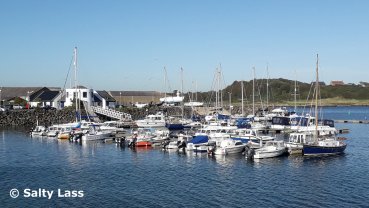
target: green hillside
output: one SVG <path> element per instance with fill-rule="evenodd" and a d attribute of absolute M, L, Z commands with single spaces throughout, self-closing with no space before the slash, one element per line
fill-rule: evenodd
<path fill-rule="evenodd" d="M 333 86 L 320 84 L 322 104 L 331 105 L 369 105 L 369 87 L 364 87 L 360 85 L 353 85 Z M 268 90 L 269 103 L 278 104 L 294 104 L 294 95 L 295 81 L 279 78 L 281 79 L 271 79 L 268 81 L 269 85 Z M 304 105 L 308 99 L 311 100 L 314 92 L 314 83 L 309 83 L 297 82 L 297 90 L 296 97 L 300 105 Z M 224 88 L 222 95 L 224 102 L 229 102 L 229 93 L 231 93 L 232 104 L 241 101 L 241 81 L 234 81 L 232 84 Z M 267 79 L 257 79 L 255 82 L 255 102 L 261 102 L 266 103 L 267 97 Z M 249 103 L 252 102 L 252 80 L 248 81 L 244 81 L 244 100 Z M 198 100 L 205 102 L 214 102 L 215 98 L 215 94 L 214 90 L 209 92 L 204 92 L 198 93 Z"/>

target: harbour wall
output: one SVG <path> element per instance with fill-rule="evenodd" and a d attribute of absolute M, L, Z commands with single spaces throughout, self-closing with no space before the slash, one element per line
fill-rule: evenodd
<path fill-rule="evenodd" d="M 75 119 L 75 111 L 71 109 L 65 109 L 61 110 L 49 109 L 48 110 L 44 109 L 21 109 L 19 110 L 9 110 L 4 112 L 0 112 L 0 126 L 6 127 L 9 126 L 28 126 L 32 127 L 36 125 L 37 119 L 39 124 L 40 125 L 49 126 L 53 124 L 73 122 Z"/>
<path fill-rule="evenodd" d="M 55 124 L 74 122 L 76 114 L 75 109 L 71 108 L 66 108 L 61 110 L 51 109 L 46 109 L 36 108 L 34 109 L 29 109 L 9 110 L 4 112 L 0 112 L 0 126 L 6 127 L 9 126 L 21 126 L 32 127 L 36 125 L 37 121 L 39 125 L 48 126 Z M 135 108 L 127 108 L 123 109 L 124 112 L 132 115 L 132 119 L 136 120 L 141 119 L 150 114 L 154 114 L 158 112 L 162 112 L 168 116 L 176 116 L 180 117 L 182 114 L 182 109 L 179 107 L 173 107 L 151 106 L 151 107 L 139 109 Z M 194 108 L 194 110 L 188 107 L 183 109 L 183 114 L 185 118 L 190 118 L 192 114 L 199 115 L 206 115 L 210 113 L 206 108 Z M 100 121 L 104 121 L 109 120 L 109 118 L 99 115 L 98 116 Z M 241 113 L 241 109 L 234 109 L 231 113 Z M 223 113 L 227 114 L 229 113 L 226 109 Z M 81 115 L 86 115 L 84 111 L 82 111 Z"/>

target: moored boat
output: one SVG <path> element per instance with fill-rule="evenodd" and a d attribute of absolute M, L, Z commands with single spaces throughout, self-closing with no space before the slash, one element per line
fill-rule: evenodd
<path fill-rule="evenodd" d="M 166 122 L 165 120 L 165 116 L 160 112 L 156 113 L 158 114 L 153 115 L 149 115 L 144 118 L 146 119 L 141 120 L 137 120 L 136 123 L 138 127 L 165 127 Z"/>
<path fill-rule="evenodd" d="M 212 149 L 209 149 L 209 153 L 215 154 L 216 155 L 220 155 L 235 154 L 243 152 L 245 150 L 246 144 L 245 144 L 240 141 L 235 140 L 231 139 L 224 139 L 220 144 L 220 146 L 217 146 Z"/>
<path fill-rule="evenodd" d="M 261 148 L 257 149 L 254 150 L 253 158 L 255 159 L 259 159 L 277 157 L 283 155 L 286 151 L 285 145 L 283 141 L 267 141 Z"/>
<path fill-rule="evenodd" d="M 319 133 L 318 126 L 318 122 L 315 122 L 315 130 L 314 139 L 313 143 L 309 144 L 304 144 L 303 147 L 303 155 L 308 155 L 306 156 L 313 155 L 317 156 L 320 155 L 326 155 L 339 154 L 343 153 L 346 148 L 347 145 L 342 141 L 337 140 L 336 136 L 330 133 L 327 135 L 320 135 Z M 316 79 L 315 88 L 316 92 L 319 92 L 319 84 L 318 67 L 318 63 L 319 59 L 317 54 L 316 73 Z M 315 93 L 315 120 L 319 122 L 318 115 L 318 103 L 319 93 Z"/>

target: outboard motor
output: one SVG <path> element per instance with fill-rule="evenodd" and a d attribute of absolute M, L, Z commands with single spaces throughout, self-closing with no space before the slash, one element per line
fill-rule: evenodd
<path fill-rule="evenodd" d="M 248 159 L 252 160 L 254 156 L 255 152 L 255 150 L 253 148 L 247 147 L 245 149 L 245 157 Z"/>
<path fill-rule="evenodd" d="M 169 140 L 165 140 L 167 141 L 163 141 L 161 144 L 163 149 L 167 149 L 166 148 L 170 142 Z"/>
<path fill-rule="evenodd" d="M 209 155 L 214 155 L 214 151 L 216 150 L 216 146 L 215 145 L 213 146 L 209 146 L 207 151 Z"/>
<path fill-rule="evenodd" d="M 178 149 L 181 149 L 182 147 L 183 151 L 186 147 L 187 146 L 185 140 L 184 142 L 183 140 L 179 142 L 178 145 Z"/>
<path fill-rule="evenodd" d="M 116 138 L 116 143 L 121 147 L 125 146 L 125 141 L 126 141 L 125 137 L 120 137 L 122 138 Z"/>

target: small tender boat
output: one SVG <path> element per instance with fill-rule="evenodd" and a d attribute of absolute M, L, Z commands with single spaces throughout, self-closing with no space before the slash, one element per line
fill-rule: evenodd
<path fill-rule="evenodd" d="M 257 149 L 254 150 L 254 153 L 253 158 L 256 159 L 261 159 L 266 158 L 277 157 L 282 155 L 286 152 L 286 148 L 284 142 L 285 141 L 267 141 L 261 148 Z"/>

